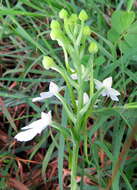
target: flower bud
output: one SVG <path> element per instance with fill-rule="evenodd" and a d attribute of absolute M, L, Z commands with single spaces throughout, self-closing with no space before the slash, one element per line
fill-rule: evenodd
<path fill-rule="evenodd" d="M 62 39 L 63 35 L 64 35 L 62 31 L 60 29 L 56 30 L 58 29 L 52 29 L 50 35 L 52 40 Z"/>
<path fill-rule="evenodd" d="M 79 15 L 79 19 L 82 21 L 86 21 L 88 18 L 88 16 L 85 10 L 81 10 L 80 14 Z"/>
<path fill-rule="evenodd" d="M 58 21 L 54 20 L 52 20 L 50 25 L 51 29 L 60 29 L 60 23 Z"/>
<path fill-rule="evenodd" d="M 83 35 L 88 36 L 90 36 L 91 32 L 91 30 L 89 26 L 84 26 L 83 31 Z"/>
<path fill-rule="evenodd" d="M 55 64 L 53 59 L 52 58 L 48 56 L 44 56 L 42 62 L 43 65 L 46 70 L 47 68 L 47 70 L 53 67 L 54 67 Z"/>
<path fill-rule="evenodd" d="M 63 19 L 67 18 L 68 14 L 68 12 L 64 9 L 63 9 L 59 12 L 59 16 L 62 20 Z"/>
<path fill-rule="evenodd" d="M 98 47 L 96 43 L 97 42 L 91 42 L 88 49 L 89 52 L 95 54 L 93 53 L 97 53 L 98 49 Z"/>
<path fill-rule="evenodd" d="M 75 24 L 77 22 L 78 18 L 77 14 L 72 14 L 69 18 L 69 24 L 72 24 L 70 23 Z"/>

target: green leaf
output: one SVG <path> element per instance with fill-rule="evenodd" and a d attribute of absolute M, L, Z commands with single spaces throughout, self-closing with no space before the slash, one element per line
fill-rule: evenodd
<path fill-rule="evenodd" d="M 50 145 L 46 151 L 46 153 L 42 163 L 42 176 L 45 181 L 45 172 L 51 159 L 52 159 L 53 151 L 55 147 L 55 145 L 54 140 Z M 59 135 L 59 132 L 55 137 L 55 139 L 58 139 Z"/>
<path fill-rule="evenodd" d="M 131 11 L 129 12 L 127 12 L 119 10 L 117 11 L 115 11 L 112 16 L 111 23 L 112 21 L 112 27 L 116 32 L 120 34 L 124 32 L 126 30 L 127 30 L 134 20 L 135 18 L 135 13 Z"/>
<path fill-rule="evenodd" d="M 131 47 L 130 47 L 128 43 L 124 41 L 119 41 L 119 44 L 118 45 L 120 50 L 125 53 L 128 52 L 130 52 Z"/>
<path fill-rule="evenodd" d="M 120 38 L 120 34 L 113 29 L 110 29 L 108 32 L 107 36 L 109 37 L 107 38 L 113 42 L 115 42 Z"/>
<path fill-rule="evenodd" d="M 137 44 L 137 22 L 136 22 L 132 24 L 129 29 L 127 33 L 124 38 L 125 38 L 125 40 L 131 47 L 135 47 Z"/>

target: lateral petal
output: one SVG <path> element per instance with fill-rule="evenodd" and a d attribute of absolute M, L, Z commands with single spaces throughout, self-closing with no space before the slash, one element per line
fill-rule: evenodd
<path fill-rule="evenodd" d="M 110 94 L 117 96 L 121 95 L 120 94 L 118 91 L 112 88 L 109 89 Z"/>
<path fill-rule="evenodd" d="M 49 88 L 49 92 L 53 93 L 54 95 L 60 91 L 59 87 L 53 82 L 50 82 Z"/>
<path fill-rule="evenodd" d="M 98 90 L 103 87 L 103 83 L 95 79 L 94 80 L 96 86 L 94 87 Z"/>
<path fill-rule="evenodd" d="M 118 97 L 114 95 L 111 94 L 110 97 L 113 101 L 119 101 Z"/>
<path fill-rule="evenodd" d="M 103 80 L 103 86 L 107 88 L 111 88 L 112 84 L 112 77 L 109 77 Z"/>
<path fill-rule="evenodd" d="M 41 98 L 44 99 L 49 98 L 55 95 L 51 92 L 43 92 L 41 93 L 40 94 Z"/>
<path fill-rule="evenodd" d="M 37 120 L 33 122 L 27 126 L 26 126 L 20 129 L 22 130 L 23 128 L 23 130 L 35 128 L 39 128 L 39 126 L 41 126 L 45 125 L 45 121 L 42 120 L 42 119 L 38 119 L 40 120 Z"/>

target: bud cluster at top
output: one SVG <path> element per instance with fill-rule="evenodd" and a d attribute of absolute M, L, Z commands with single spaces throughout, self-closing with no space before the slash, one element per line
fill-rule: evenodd
<path fill-rule="evenodd" d="M 81 10 L 79 14 L 79 15 L 72 13 L 70 16 L 66 9 L 62 9 L 59 13 L 59 18 L 63 20 L 63 24 L 56 20 L 52 20 L 50 25 L 51 29 L 51 31 L 50 35 L 52 40 L 57 40 L 59 45 L 62 46 L 66 47 L 66 48 L 71 46 L 72 42 L 74 44 L 78 37 L 81 30 L 82 30 L 82 35 L 80 40 L 83 42 L 84 41 L 91 35 L 91 30 L 89 26 L 85 23 L 88 19 L 88 16 L 85 10 Z M 90 45 L 90 46 L 88 49 L 90 53 L 96 53 L 98 49 L 94 41 L 94 44 Z"/>
<path fill-rule="evenodd" d="M 56 20 L 52 20 L 50 25 L 51 29 L 51 38 L 54 40 L 62 40 L 64 38 L 65 32 L 64 34 L 64 29 L 65 28 L 67 28 L 66 25 L 69 25 L 69 27 L 74 29 L 74 25 L 78 25 L 81 23 L 79 22 L 84 22 L 88 19 L 88 15 L 87 15 L 86 11 L 82 10 L 81 11 L 79 14 L 79 15 L 72 13 L 70 16 L 67 11 L 68 10 L 62 9 L 59 13 L 59 18 L 64 20 L 64 26 L 65 27 L 63 28 L 62 29 L 60 22 Z M 91 33 L 91 29 L 88 27 L 90 26 L 84 25 L 83 31 L 83 35 L 89 36 Z M 72 33 L 71 29 L 70 30 Z"/>

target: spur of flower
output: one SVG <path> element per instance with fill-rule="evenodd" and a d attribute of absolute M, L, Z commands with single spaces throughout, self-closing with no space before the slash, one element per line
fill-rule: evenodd
<path fill-rule="evenodd" d="M 47 113 L 41 112 L 41 119 L 37 120 L 26 126 L 20 129 L 23 131 L 20 132 L 14 137 L 17 141 L 24 142 L 32 140 L 37 134 L 41 134 L 42 131 L 48 126 L 52 123 L 52 118 L 51 111 L 50 111 Z"/>
<path fill-rule="evenodd" d="M 58 87 L 54 82 L 50 82 L 49 89 L 49 91 L 48 92 L 44 92 L 40 93 L 40 97 L 33 98 L 32 101 L 33 102 L 42 101 L 47 98 L 49 98 L 55 95 L 60 91 L 61 91 L 63 87 Z"/>
<path fill-rule="evenodd" d="M 111 98 L 111 99 L 115 101 L 119 101 L 118 97 L 116 97 L 120 95 L 120 93 L 118 91 L 112 88 L 112 77 L 109 77 L 105 79 L 104 78 L 103 82 L 97 81 L 99 80 L 94 80 L 95 84 L 95 88 L 98 90 L 100 90 L 102 87 L 103 89 L 101 93 L 102 96 L 106 96 Z"/>

